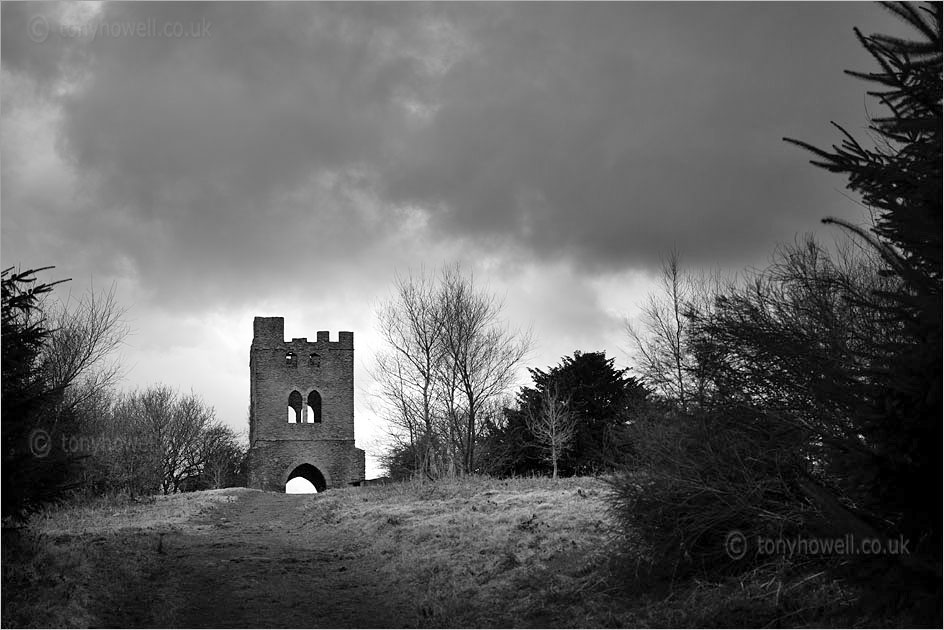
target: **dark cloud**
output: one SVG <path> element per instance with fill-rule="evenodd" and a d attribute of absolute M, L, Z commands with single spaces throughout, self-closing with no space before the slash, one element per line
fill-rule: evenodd
<path fill-rule="evenodd" d="M 168 303 L 247 298 L 244 288 L 278 273 L 293 278 L 354 274 L 358 265 L 382 267 L 401 254 L 397 244 L 413 233 L 443 244 L 457 239 L 480 248 L 498 242 L 526 258 L 574 261 L 587 269 L 616 270 L 649 264 L 674 244 L 692 260 L 734 264 L 754 259 L 796 231 L 808 230 L 840 199 L 798 151 L 780 142 L 784 134 L 826 142 L 829 118 L 859 122 L 862 86 L 842 76 L 841 69 L 869 63 L 851 36 L 851 25 L 875 23 L 877 10 L 857 4 L 511 4 L 105 3 L 93 22 L 110 25 L 144 22 L 210 26 L 203 37 L 67 36 L 59 5 L 3 4 L 3 66 L 6 76 L 28 77 L 40 90 L 40 98 L 56 108 L 56 147 L 83 193 L 54 212 L 4 189 L 4 214 L 38 213 L 56 220 L 42 226 L 43 238 L 84 257 L 103 257 L 131 267 L 158 300 Z M 42 43 L 30 38 L 31 19 L 44 17 L 50 34 Z"/>
<path fill-rule="evenodd" d="M 162 382 L 201 392 L 234 429 L 245 429 L 246 363 L 253 315 L 285 315 L 288 336 L 313 336 L 317 330 L 355 330 L 358 341 L 358 442 L 369 437 L 372 414 L 365 408 L 373 354 L 380 348 L 371 313 L 397 270 L 459 259 L 487 286 L 506 298 L 506 313 L 512 326 L 533 326 L 537 344 L 527 365 L 546 368 L 577 349 L 620 357 L 622 318 L 640 307 L 661 253 L 676 245 L 687 264 L 761 264 L 775 244 L 816 228 L 819 217 L 859 212 L 842 191 L 844 182 L 807 164 L 807 156 L 780 140 L 787 135 L 826 145 L 836 140 L 830 119 L 860 131 L 865 119 L 864 85 L 841 73 L 874 65 L 852 36 L 852 27 L 895 34 L 895 22 L 875 6 L 858 3 L 104 3 L 90 22 L 86 3 L 1 3 L 2 10 L 0 177 L 2 264 L 57 265 L 53 278 L 74 277 L 74 291 L 115 281 L 135 334 L 124 347 L 132 385 Z M 123 28 L 181 28 L 183 37 L 135 36 Z"/>
<path fill-rule="evenodd" d="M 863 7 L 808 4 L 645 4 L 614 4 L 540 6 L 517 5 L 472 31 L 477 52 L 454 69 L 439 85 L 440 111 L 393 168 L 389 189 L 393 197 L 429 207 L 442 233 L 511 233 L 537 256 L 550 260 L 568 254 L 586 263 L 611 267 L 645 263 L 675 243 L 693 258 L 730 263 L 751 259 L 784 235 L 783 226 L 812 226 L 824 212 L 822 191 L 802 154 L 780 141 L 785 134 L 823 140 L 829 118 L 860 120 L 862 86 L 843 80 L 841 69 L 864 60 L 851 36 L 851 24 Z"/>

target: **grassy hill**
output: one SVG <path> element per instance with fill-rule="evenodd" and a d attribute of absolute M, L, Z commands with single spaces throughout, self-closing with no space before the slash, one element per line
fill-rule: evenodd
<path fill-rule="evenodd" d="M 175 578 L 198 568 L 213 581 L 200 597 L 221 600 L 212 590 L 247 578 L 264 577 L 265 584 L 245 589 L 240 604 L 243 612 L 229 620 L 233 626 L 255 619 L 262 625 L 405 625 L 410 626 L 611 625 L 617 621 L 600 607 L 602 581 L 598 570 L 605 562 L 609 532 L 604 496 L 606 485 L 595 479 L 493 481 L 479 478 L 431 484 L 408 483 L 336 490 L 319 495 L 284 495 L 237 489 L 158 497 L 142 502 L 103 501 L 48 510 L 33 519 L 29 535 L 4 532 L 3 625 L 27 626 L 148 625 L 220 625 L 222 611 L 202 611 L 205 617 L 192 617 L 193 588 L 183 588 Z M 336 598 L 338 574 L 351 582 L 343 589 L 374 587 L 352 607 Z M 312 595 L 294 602 L 300 591 Z M 282 605 L 292 601 L 290 615 Z"/>
<path fill-rule="evenodd" d="M 152 498 L 142 502 L 98 501 L 90 505 L 60 507 L 37 515 L 27 532 L 3 532 L 3 625 L 8 626 L 364 627 L 605 627 L 740 625 L 829 623 L 829 614 L 846 596 L 836 584 L 814 575 L 790 593 L 760 572 L 750 583 L 707 584 L 689 583 L 658 593 L 632 588 L 633 559 L 615 555 L 614 531 L 607 513 L 607 484 L 594 478 L 497 480 L 473 479 L 334 490 L 318 495 L 289 495 L 234 489 Z"/>

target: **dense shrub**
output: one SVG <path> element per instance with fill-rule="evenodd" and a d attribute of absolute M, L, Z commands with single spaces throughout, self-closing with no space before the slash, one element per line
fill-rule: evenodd
<path fill-rule="evenodd" d="M 632 538 L 627 541 L 635 551 L 641 551 L 647 573 L 678 578 L 694 572 L 711 575 L 723 575 L 743 570 L 755 562 L 757 538 L 774 539 L 792 536 L 799 532 L 810 510 L 797 488 L 797 480 L 807 473 L 808 465 L 793 447 L 799 436 L 778 431 L 773 424 L 745 413 L 738 423 L 729 417 L 668 415 L 663 417 L 651 415 L 634 423 L 630 434 L 635 448 L 629 470 L 610 479 L 612 514 Z M 743 536 L 744 546 L 739 549 L 731 537 Z"/>
<path fill-rule="evenodd" d="M 563 357 L 558 365 L 545 370 L 529 368 L 535 387 L 522 387 L 517 394 L 516 405 L 505 409 L 502 423 L 488 426 L 484 448 L 490 455 L 489 472 L 501 476 L 550 474 L 553 467 L 541 442 L 534 434 L 528 420 L 540 416 L 548 395 L 566 404 L 566 408 L 574 423 L 572 438 L 560 456 L 559 467 L 563 476 L 598 474 L 618 467 L 628 444 L 625 433 L 626 424 L 645 404 L 649 392 L 636 378 L 627 374 L 629 370 L 614 368 L 614 359 L 606 357 L 605 352 L 587 352 L 575 351 L 573 355 Z"/>

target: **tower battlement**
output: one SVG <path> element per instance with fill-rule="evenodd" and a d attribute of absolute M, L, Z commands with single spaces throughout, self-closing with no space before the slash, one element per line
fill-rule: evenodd
<path fill-rule="evenodd" d="M 327 348 L 334 348 L 348 350 L 353 350 L 353 332 L 347 331 L 338 331 L 337 341 L 330 341 L 330 331 L 317 331 L 315 341 L 309 341 L 307 337 L 299 338 L 293 338 L 289 341 L 284 338 L 284 317 L 255 317 L 253 324 L 254 334 L 252 343 L 254 347 L 271 348 L 283 346 L 308 345 L 320 345 Z"/>

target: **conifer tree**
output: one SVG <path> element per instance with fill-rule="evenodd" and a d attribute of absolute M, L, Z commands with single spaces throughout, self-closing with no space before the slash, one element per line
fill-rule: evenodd
<path fill-rule="evenodd" d="M 2 515 L 17 517 L 38 502 L 54 497 L 62 488 L 69 462 L 59 445 L 54 425 L 50 423 L 48 410 L 53 402 L 62 392 L 51 388 L 40 363 L 42 352 L 52 334 L 42 310 L 42 300 L 58 282 L 49 283 L 37 282 L 36 274 L 52 267 L 20 271 L 12 267 L 2 270 L 2 424 L 3 472 Z"/>
<path fill-rule="evenodd" d="M 890 292 L 875 296 L 872 306 L 891 334 L 863 357 L 863 378 L 872 386 L 857 429 L 880 457 L 862 468 L 848 486 L 862 489 L 856 498 L 890 529 L 910 539 L 915 549 L 940 561 L 941 541 L 940 499 L 941 495 L 942 217 L 942 102 L 942 5 L 936 2 L 918 6 L 907 3 L 883 3 L 884 7 L 916 30 L 915 40 L 882 35 L 865 36 L 856 28 L 855 35 L 879 65 L 878 72 L 846 72 L 878 87 L 867 94 L 877 98 L 888 114 L 870 118 L 871 143 L 866 147 L 842 126 L 833 123 L 844 139 L 828 151 L 797 140 L 785 139 L 816 154 L 813 164 L 848 177 L 848 186 L 875 213 L 874 223 L 868 230 L 834 218 L 823 221 L 844 226 L 879 252 L 885 264 L 884 273 L 897 281 Z"/>

